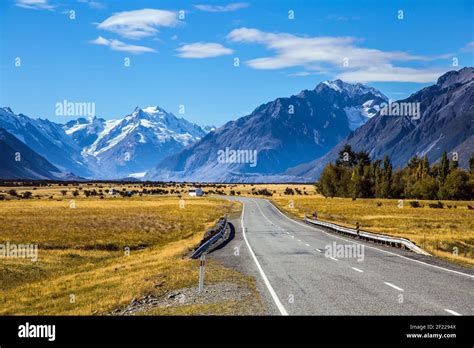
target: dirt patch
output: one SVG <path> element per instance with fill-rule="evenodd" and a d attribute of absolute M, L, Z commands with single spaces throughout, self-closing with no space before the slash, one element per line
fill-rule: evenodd
<path fill-rule="evenodd" d="M 143 314 L 152 309 L 161 308 L 177 307 L 200 304 L 214 304 L 223 302 L 234 301 L 244 302 L 247 299 L 253 296 L 252 291 L 245 286 L 227 282 L 205 285 L 203 290 L 200 294 L 197 287 L 185 288 L 172 291 L 164 295 L 157 297 L 151 294 L 147 295 L 140 299 L 133 299 L 129 305 L 123 308 L 116 309 L 109 314 L 119 316 L 128 315 Z M 257 313 L 251 313 L 253 309 L 248 309 L 249 313 L 241 313 L 244 314 L 259 314 Z"/>

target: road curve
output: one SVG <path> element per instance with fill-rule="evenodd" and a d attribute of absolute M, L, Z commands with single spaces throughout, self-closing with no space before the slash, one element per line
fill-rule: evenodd
<path fill-rule="evenodd" d="M 454 270 L 415 259 L 408 252 L 358 241 L 327 232 L 299 221 L 293 220 L 281 213 L 275 206 L 265 199 L 245 197 L 225 197 L 243 202 L 244 208 L 241 219 L 243 236 L 254 266 L 264 285 L 265 296 L 269 296 L 274 307 L 272 312 L 285 315 L 474 315 L 474 276 L 471 270 Z M 327 248 L 340 245 L 363 245 L 363 260 L 361 255 L 326 255 Z"/>

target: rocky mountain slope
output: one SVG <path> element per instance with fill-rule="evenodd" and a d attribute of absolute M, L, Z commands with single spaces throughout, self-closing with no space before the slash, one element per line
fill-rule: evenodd
<path fill-rule="evenodd" d="M 380 105 L 388 100 L 381 92 L 360 84 L 351 85 L 338 80 L 321 82 L 314 90 L 305 90 L 298 94 L 287 98 L 279 98 L 258 107 L 249 115 L 230 122 L 210 133 L 195 144 L 165 159 L 154 169 L 148 172 L 145 179 L 153 180 L 239 182 L 252 181 L 292 181 L 298 178 L 284 177 L 279 174 L 291 167 L 323 155 L 341 140 L 345 138 L 350 131 L 359 125 L 364 123 L 380 109 Z"/>
<path fill-rule="evenodd" d="M 367 151 L 373 159 L 381 159 L 385 154 L 389 155 L 394 166 L 403 166 L 415 155 L 422 156 L 427 155 L 431 163 L 437 161 L 445 150 L 451 153 L 457 152 L 459 157 L 459 164 L 466 168 L 469 157 L 474 150 L 474 68 L 467 67 L 457 71 L 451 71 L 441 76 L 436 83 L 413 94 L 409 98 L 396 102 L 400 103 L 419 103 L 421 114 L 419 119 L 409 116 L 377 115 L 372 118 L 364 125 L 357 129 L 325 155 L 311 162 L 297 166 L 286 171 L 285 175 L 304 177 L 306 181 L 312 181 L 318 178 L 324 167 L 329 162 L 335 160 L 341 147 L 348 142 L 357 151 Z"/>
<path fill-rule="evenodd" d="M 52 180 L 67 179 L 67 177 L 57 168 L 41 156 L 35 152 L 26 145 L 4 129 L 0 127 L 0 178 L 5 179 L 48 179 Z"/>

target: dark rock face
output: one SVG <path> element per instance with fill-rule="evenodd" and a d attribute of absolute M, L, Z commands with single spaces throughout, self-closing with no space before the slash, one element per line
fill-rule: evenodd
<path fill-rule="evenodd" d="M 50 163 L 4 129 L 0 127 L 0 178 L 5 179 L 59 179 L 61 175 L 60 170 Z"/>
<path fill-rule="evenodd" d="M 340 148 L 347 142 L 357 151 L 368 151 L 372 159 L 381 159 L 385 154 L 389 155 L 394 166 L 403 166 L 415 155 L 421 156 L 428 155 L 430 162 L 438 161 L 444 151 L 458 153 L 460 166 L 467 167 L 468 160 L 474 148 L 474 68 L 467 67 L 457 71 L 450 71 L 439 78 L 436 84 L 425 88 L 398 102 L 420 103 L 421 116 L 418 120 L 407 116 L 386 116 L 376 115 L 365 124 L 353 132 L 325 155 L 311 162 L 290 169 L 284 174 L 304 177 L 308 180 L 316 180 L 327 163 L 336 159 Z"/>

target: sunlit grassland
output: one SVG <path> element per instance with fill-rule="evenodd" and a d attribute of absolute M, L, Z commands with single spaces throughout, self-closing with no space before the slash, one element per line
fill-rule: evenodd
<path fill-rule="evenodd" d="M 112 309 L 129 304 L 132 299 L 148 294 L 159 296 L 173 290 L 196 285 L 198 280 L 198 261 L 187 258 L 186 254 L 198 244 L 206 229 L 224 214 L 238 214 L 241 205 L 227 200 L 185 197 L 185 207 L 180 209 L 178 196 L 152 197 L 154 196 L 123 198 L 74 198 L 75 208 L 71 208 L 71 197 L 53 199 L 8 200 L 0 202 L 0 243 L 39 244 L 39 260 L 35 263 L 28 259 L 10 258 L 0 258 L 0 314 L 48 315 L 53 314 L 80 315 L 109 313 Z M 250 287 L 256 295 L 252 279 L 220 266 L 216 261 L 209 261 L 205 281 L 213 283 L 229 280 Z M 182 310 L 189 314 L 210 313 L 230 314 L 234 305 L 230 302 L 196 306 Z M 173 314 L 172 309 L 154 309 L 153 314 Z"/>
<path fill-rule="evenodd" d="M 439 201 L 418 201 L 424 207 L 416 208 L 411 207 L 409 203 L 412 200 L 404 200 L 401 207 L 399 200 L 393 199 L 358 199 L 354 201 L 348 198 L 326 198 L 320 195 L 312 195 L 310 196 L 275 196 L 271 198 L 282 210 L 298 218 L 303 218 L 305 213 L 310 215 L 313 211 L 317 211 L 319 219 L 354 228 L 358 221 L 360 225 L 360 229 L 373 232 L 408 238 L 415 243 L 433 255 L 464 265 L 474 267 L 474 212 L 466 207 L 473 202 L 465 201 L 441 201 L 445 204 L 443 209 L 428 208 L 428 203 L 435 203 Z"/>

